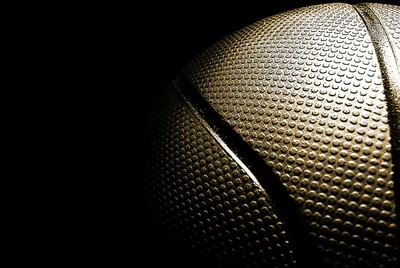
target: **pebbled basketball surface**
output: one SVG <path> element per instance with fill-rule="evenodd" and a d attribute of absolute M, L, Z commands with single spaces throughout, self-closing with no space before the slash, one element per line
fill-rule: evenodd
<path fill-rule="evenodd" d="M 169 84 L 155 102 L 149 119 L 151 127 L 148 131 L 150 157 L 146 185 L 146 195 L 157 226 L 181 245 L 196 253 L 205 265 L 217 267 L 397 267 L 399 258 L 398 201 L 399 192 L 400 128 L 400 7 L 386 4 L 364 3 L 353 5 L 341 3 L 330 3 L 299 8 L 267 17 L 233 33 L 212 45 L 183 68 L 181 75 Z"/>

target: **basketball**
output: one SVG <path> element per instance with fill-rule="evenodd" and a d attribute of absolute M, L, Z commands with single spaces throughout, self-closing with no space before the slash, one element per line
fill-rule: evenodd
<path fill-rule="evenodd" d="M 144 185 L 144 194 L 157 234 L 169 239 L 176 249 L 177 256 L 189 256 L 193 266 L 200 263 L 205 267 L 399 267 L 400 125 L 400 6 L 370 2 L 351 5 L 344 3 L 327 3 L 296 8 L 263 18 L 224 37 L 201 52 L 182 68 L 182 72 L 166 86 L 153 102 L 148 117 L 146 143 L 148 155 Z"/>

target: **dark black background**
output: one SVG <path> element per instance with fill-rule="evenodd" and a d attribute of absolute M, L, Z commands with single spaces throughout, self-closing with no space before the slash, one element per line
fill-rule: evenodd
<path fill-rule="evenodd" d="M 135 33 L 136 41 L 140 48 L 134 51 L 134 59 L 133 66 L 140 69 L 137 79 L 141 81 L 140 86 L 134 86 L 134 91 L 142 93 L 141 101 L 135 100 L 136 105 L 140 110 L 141 116 L 145 120 L 146 109 L 150 109 L 152 101 L 169 82 L 179 75 L 180 71 L 189 61 L 206 48 L 225 36 L 262 18 L 293 9 L 315 4 L 329 3 L 334 1 L 284 1 L 280 0 L 274 1 L 229 1 L 225 2 L 217 1 L 208 2 L 200 1 L 190 1 L 179 3 L 162 2 L 161 4 L 148 3 L 140 9 L 143 14 L 139 14 L 141 25 L 135 25 L 133 31 L 138 30 L 141 34 Z M 205 263 L 194 259 L 190 252 L 183 248 L 177 248 L 173 241 L 169 240 L 161 233 L 154 229 L 151 223 L 151 214 L 146 207 L 140 205 L 140 209 L 133 212 L 135 224 L 139 224 L 139 227 L 132 227 L 134 231 L 133 242 L 134 250 L 133 259 L 134 263 L 138 263 L 137 267 L 164 267 L 170 265 L 174 267 L 205 267 Z M 136 170 L 144 169 L 145 164 L 140 161 L 146 152 L 141 151 L 143 144 L 138 144 L 137 156 L 139 165 Z M 351 4 L 357 3 L 362 1 L 339 1 Z M 376 1 L 383 3 L 391 3 L 388 1 Z"/>

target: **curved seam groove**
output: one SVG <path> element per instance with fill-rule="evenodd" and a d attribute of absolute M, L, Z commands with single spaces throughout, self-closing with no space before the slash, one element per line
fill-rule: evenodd
<path fill-rule="evenodd" d="M 174 82 L 174 88 L 186 106 L 191 112 L 231 157 L 237 161 L 240 166 L 251 178 L 255 184 L 259 185 L 261 190 L 265 192 L 270 198 L 269 200 L 286 227 L 289 242 L 293 244 L 293 250 L 297 263 L 296 267 L 320 267 L 321 259 L 319 261 L 316 246 L 312 242 L 312 238 L 306 225 L 294 201 L 278 177 L 264 161 L 232 127 L 226 122 L 221 117 L 201 95 L 189 81 L 183 76 L 179 76 Z"/>
<path fill-rule="evenodd" d="M 378 59 L 379 66 L 381 71 L 385 96 L 387 99 L 389 123 L 391 128 L 393 151 L 399 154 L 400 150 L 400 75 L 399 64 L 395 51 L 396 49 L 386 31 L 384 26 L 380 20 L 378 15 L 369 7 L 368 3 L 361 3 L 353 6 L 363 20 L 369 34 Z"/>
<path fill-rule="evenodd" d="M 360 3 L 353 6 L 363 21 L 371 39 L 378 61 L 381 72 L 385 96 L 388 109 L 388 118 L 391 135 L 392 156 L 393 172 L 394 174 L 392 178 L 394 183 L 395 209 L 395 213 L 397 217 L 396 226 L 397 251 L 400 251 L 400 176 L 400 56 L 396 54 L 396 48 L 391 39 L 384 25 L 381 21 L 379 16 L 368 3 Z"/>

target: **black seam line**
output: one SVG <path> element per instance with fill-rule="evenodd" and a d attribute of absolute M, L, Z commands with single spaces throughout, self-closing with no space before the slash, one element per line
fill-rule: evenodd
<path fill-rule="evenodd" d="M 182 75 L 173 81 L 174 87 L 183 102 L 200 122 L 230 156 L 237 161 L 239 165 L 243 168 L 252 179 L 254 183 L 259 185 L 261 190 L 266 192 L 272 207 L 286 228 L 287 238 L 293 249 L 293 253 L 297 264 L 296 267 L 322 267 L 317 248 L 310 233 L 309 227 L 303 219 L 297 206 L 285 187 L 277 176 L 268 165 L 234 129 L 225 121 L 221 117 L 188 80 Z"/>
<path fill-rule="evenodd" d="M 178 81 L 176 80 L 171 83 L 174 85 L 174 88 L 179 95 L 179 96 L 183 101 L 184 105 L 189 109 L 192 114 L 201 124 L 223 149 L 223 150 L 227 152 L 230 157 L 236 161 L 243 170 L 247 173 L 254 184 L 262 189 L 262 188 L 256 177 L 254 175 L 248 168 L 236 155 L 218 135 L 207 123 L 200 115 L 187 99 L 182 93 L 179 88 L 181 86 L 177 85 Z"/>
<path fill-rule="evenodd" d="M 362 19 L 368 31 L 377 56 L 381 71 L 385 95 L 388 107 L 388 117 L 391 136 L 392 154 L 394 191 L 395 201 L 395 211 L 397 218 L 396 224 L 397 226 L 396 234 L 398 251 L 400 246 L 400 54 L 398 50 L 391 40 L 383 24 L 379 18 L 379 16 L 368 3 L 360 3 L 353 6 Z"/>

